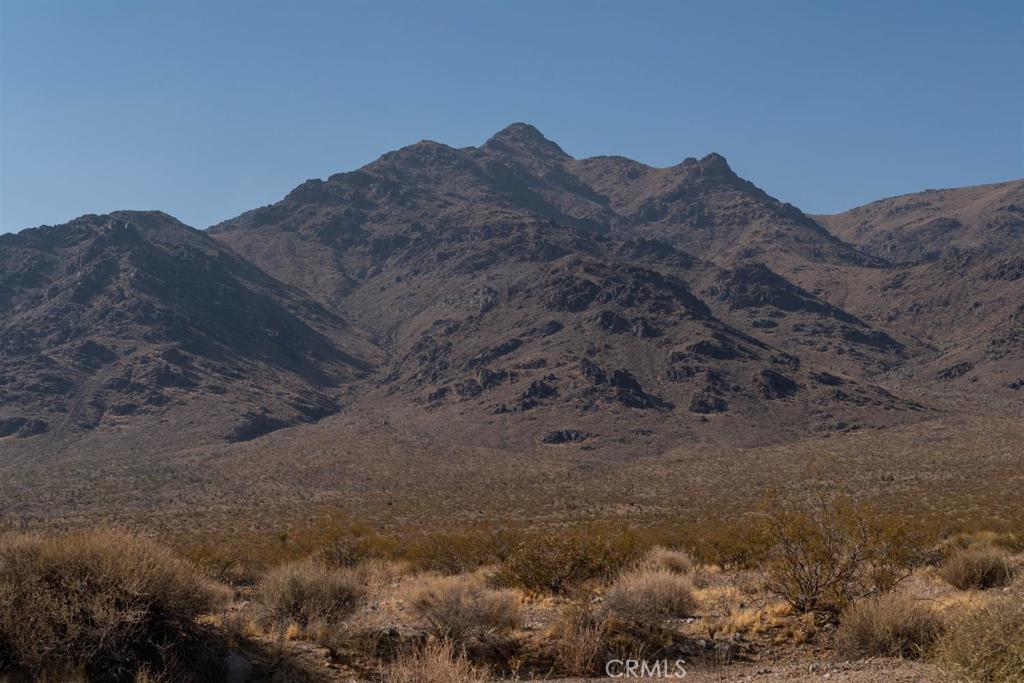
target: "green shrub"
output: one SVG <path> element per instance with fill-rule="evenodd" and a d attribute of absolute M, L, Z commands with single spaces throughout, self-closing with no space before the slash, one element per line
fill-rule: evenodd
<path fill-rule="evenodd" d="M 502 564 L 496 579 L 503 584 L 537 592 L 564 593 L 588 580 L 609 580 L 624 567 L 637 560 L 641 553 L 641 547 L 629 536 L 607 536 L 591 533 L 568 533 L 559 535 L 552 534 L 523 541 L 510 552 Z"/>
<path fill-rule="evenodd" d="M 731 521 L 716 521 L 703 523 L 697 531 L 691 549 L 695 558 L 702 564 L 715 565 L 728 569 L 759 569 L 767 558 L 771 548 L 771 541 L 767 538 L 764 527 L 756 521 L 739 522 Z"/>
<path fill-rule="evenodd" d="M 415 570 L 430 572 L 437 572 L 451 575 L 471 572 L 487 564 L 500 561 L 514 543 L 512 534 L 483 531 L 474 532 L 437 532 L 420 534 L 403 540 L 400 558 L 407 560 Z"/>

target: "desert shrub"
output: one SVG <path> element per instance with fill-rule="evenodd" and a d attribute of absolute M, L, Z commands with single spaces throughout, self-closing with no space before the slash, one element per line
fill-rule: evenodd
<path fill-rule="evenodd" d="M 387 670 L 384 679 L 385 683 L 487 683 L 490 679 L 485 670 L 473 666 L 467 659 L 464 653 L 459 650 L 449 641 L 436 641 L 430 643 L 422 650 L 400 658 Z"/>
<path fill-rule="evenodd" d="M 552 625 L 550 633 L 553 658 L 557 670 L 562 674 L 572 676 L 587 676 L 593 674 L 601 674 L 609 628 L 607 621 L 589 609 L 576 605 L 571 605 L 562 611 Z"/>
<path fill-rule="evenodd" d="M 841 656 L 852 659 L 873 656 L 920 658 L 936 640 L 944 629 L 942 619 L 928 606 L 901 593 L 887 593 L 852 603 L 844 610 L 836 636 L 836 649 Z"/>
<path fill-rule="evenodd" d="M 340 515 L 330 515 L 313 519 L 305 525 L 285 527 L 271 531 L 259 531 L 224 530 L 214 534 L 189 534 L 178 539 L 174 545 L 188 558 L 215 576 L 235 585 L 256 585 L 269 568 L 290 562 L 300 561 L 311 557 L 330 566 L 354 566 L 370 559 L 393 557 L 396 553 L 396 539 L 379 533 L 370 526 L 355 522 Z"/>
<path fill-rule="evenodd" d="M 411 564 L 413 568 L 422 571 L 443 573 L 452 575 L 471 572 L 487 564 L 500 561 L 514 543 L 515 535 L 511 532 L 474 531 L 476 532 L 437 532 L 420 534 L 404 540 L 400 556 Z"/>
<path fill-rule="evenodd" d="M 257 586 L 257 598 L 267 609 L 270 617 L 279 623 L 290 622 L 302 627 L 314 624 L 336 624 L 344 621 L 354 613 L 366 596 L 365 577 L 360 570 L 331 568 L 313 559 L 282 564 L 268 571 Z"/>
<path fill-rule="evenodd" d="M 604 606 L 597 608 L 590 605 L 570 604 L 554 621 L 549 632 L 549 644 L 556 669 L 560 675 L 585 676 L 604 673 L 603 665 L 611 659 L 628 659 L 642 661 L 652 656 L 679 648 L 681 644 L 675 631 L 662 625 L 658 617 L 626 615 L 628 620 Z M 670 575 L 677 579 L 679 575 Z"/>
<path fill-rule="evenodd" d="M 513 591 L 489 589 L 482 578 L 470 576 L 423 576 L 409 588 L 408 598 L 412 610 L 429 625 L 431 632 L 439 638 L 462 643 L 471 638 L 506 633 L 519 625 L 521 618 L 521 600 Z"/>
<path fill-rule="evenodd" d="M 662 569 L 676 574 L 687 575 L 695 569 L 693 561 L 688 554 L 682 551 L 665 548 L 661 546 L 651 549 L 641 562 L 642 566 L 654 569 Z"/>
<path fill-rule="evenodd" d="M 718 521 L 713 523 L 705 522 L 697 531 L 691 549 L 693 555 L 701 564 L 714 565 L 730 569 L 757 569 L 761 567 L 769 554 L 771 542 L 766 534 L 764 526 L 754 522 Z"/>
<path fill-rule="evenodd" d="M 394 551 L 392 540 L 374 534 L 353 532 L 330 539 L 312 553 L 311 558 L 329 567 L 338 568 L 351 568 L 383 558 L 391 556 Z"/>
<path fill-rule="evenodd" d="M 1024 553 L 1024 531 L 1020 532 L 1007 532 L 998 534 L 993 538 L 992 543 L 995 546 L 1010 553 Z"/>
<path fill-rule="evenodd" d="M 961 590 L 976 589 L 985 589 L 1008 585 L 1012 582 L 1013 571 L 1005 555 L 989 546 L 962 550 L 951 555 L 939 568 L 939 575 L 951 585 Z"/>
<path fill-rule="evenodd" d="M 692 585 L 688 579 L 664 569 L 650 570 L 641 569 L 622 575 L 610 586 L 605 595 L 603 608 L 611 615 L 628 624 L 642 626 L 653 625 L 666 619 L 690 616 L 696 610 L 696 602 L 692 593 Z"/>
<path fill-rule="evenodd" d="M 852 601 L 890 590 L 908 577 L 919 563 L 922 554 L 920 542 L 908 533 L 902 522 L 884 516 L 875 511 L 844 500 L 819 497 L 806 504 L 790 506 L 776 505 L 768 510 L 764 524 L 764 534 L 771 544 L 765 565 L 766 587 L 800 611 L 818 611 L 836 614 Z"/>
<path fill-rule="evenodd" d="M 130 681 L 138 675 L 158 676 L 212 656 L 207 633 L 196 622 L 196 617 L 210 610 L 225 595 L 190 564 L 159 544 L 118 531 L 90 531 L 59 536 L 15 535 L 0 537 L 0 668 L 17 667 L 36 677 L 65 674 L 72 670 L 84 671 L 89 680 Z M 176 673 L 182 678 L 192 666 Z"/>
<path fill-rule="evenodd" d="M 952 623 L 936 647 L 938 663 L 959 683 L 1024 683 L 1024 602 L 1015 597 L 1001 597 L 981 608 L 969 612 Z"/>
<path fill-rule="evenodd" d="M 610 579 L 624 567 L 637 560 L 643 549 L 628 535 L 614 536 L 589 533 L 567 533 L 546 535 L 521 542 L 511 550 L 503 562 L 495 579 L 506 585 L 519 587 L 529 591 L 563 593 L 586 581 L 596 579 Z"/>

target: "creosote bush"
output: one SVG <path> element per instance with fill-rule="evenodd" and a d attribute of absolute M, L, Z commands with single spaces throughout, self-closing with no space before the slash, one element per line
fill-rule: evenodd
<path fill-rule="evenodd" d="M 690 616 L 696 610 L 696 602 L 692 593 L 692 585 L 687 578 L 664 569 L 647 570 L 639 569 L 622 575 L 606 590 L 603 607 L 607 613 L 628 624 L 643 627 L 652 626 L 668 618 L 678 618 Z"/>
<path fill-rule="evenodd" d="M 817 497 L 809 503 L 783 506 L 777 504 L 769 507 L 764 523 L 764 536 L 771 545 L 764 568 L 768 588 L 802 612 L 814 611 L 837 614 L 852 601 L 888 591 L 907 578 L 920 562 L 922 546 L 901 521 L 890 518 L 876 511 L 839 498 Z"/>
<path fill-rule="evenodd" d="M 1024 602 L 1018 597 L 1008 596 L 997 598 L 982 608 L 973 610 L 954 621 L 937 646 L 937 659 L 941 667 L 945 670 L 959 683 L 1024 683 Z"/>
<path fill-rule="evenodd" d="M 940 576 L 951 585 L 961 590 L 977 589 L 981 590 L 1009 585 L 1013 578 L 1013 571 L 1005 555 L 991 547 L 976 547 L 956 552 L 946 559 L 939 569 Z"/>
<path fill-rule="evenodd" d="M 103 530 L 48 537 L 40 535 L 9 535 L 0 537 L 0 670 L 14 666 L 34 677 L 62 677 L 73 671 L 82 671 L 89 680 L 132 681 L 137 675 L 174 676 L 176 680 L 195 680 L 194 671 L 217 671 L 207 633 L 195 620 L 227 596 L 187 562 L 159 544 L 121 532 Z"/>
<path fill-rule="evenodd" d="M 713 564 L 728 569 L 759 569 L 766 560 L 771 549 L 772 541 L 768 538 L 765 527 L 753 520 L 745 522 L 722 520 L 705 522 L 693 530 L 694 537 L 692 541 L 691 555 L 702 564 Z"/>
<path fill-rule="evenodd" d="M 364 600 L 366 593 L 364 573 L 358 569 L 344 568 L 333 568 L 313 559 L 282 564 L 268 571 L 257 586 L 258 601 L 265 606 L 271 618 L 280 624 L 293 623 L 301 627 L 322 624 L 338 624 L 349 618 Z"/>
<path fill-rule="evenodd" d="M 414 612 L 427 623 L 434 636 L 463 644 L 467 639 L 507 633 L 517 627 L 521 620 L 521 601 L 519 596 L 511 590 L 497 590 L 489 588 L 480 576 L 423 576 L 408 589 L 409 604 Z"/>
<path fill-rule="evenodd" d="M 887 593 L 852 603 L 844 610 L 836 636 L 836 649 L 841 656 L 852 659 L 874 656 L 920 658 L 943 632 L 943 620 L 928 605 L 899 593 Z"/>
<path fill-rule="evenodd" d="M 522 542 L 512 549 L 502 564 L 495 579 L 501 583 L 535 592 L 565 593 L 589 580 L 608 580 L 626 566 L 638 560 L 644 547 L 628 534 L 611 535 L 569 532 L 571 533 L 545 535 Z"/>

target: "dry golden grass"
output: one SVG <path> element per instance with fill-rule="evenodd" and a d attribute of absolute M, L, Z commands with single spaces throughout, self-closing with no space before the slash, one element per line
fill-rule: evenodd
<path fill-rule="evenodd" d="M 388 668 L 384 677 L 384 683 L 485 683 L 490 679 L 485 670 L 474 666 L 466 659 L 465 654 L 460 651 L 449 641 L 441 641 L 428 644 L 422 651 L 401 658 Z"/>
<path fill-rule="evenodd" d="M 654 569 L 660 569 L 683 575 L 691 574 L 695 568 L 695 564 L 689 555 L 685 551 L 669 549 L 661 546 L 654 546 L 647 554 L 641 562 L 642 566 Z"/>
<path fill-rule="evenodd" d="M 427 575 L 419 577 L 407 590 L 408 601 L 415 614 L 425 622 L 433 635 L 442 639 L 463 643 L 469 639 L 507 633 L 521 624 L 521 597 L 512 590 L 497 590 L 487 587 L 485 580 L 480 574 L 468 576 L 447 576 Z"/>
<path fill-rule="evenodd" d="M 1024 603 L 1019 596 L 1008 596 L 994 599 L 984 607 L 970 611 L 954 621 L 937 646 L 937 658 L 942 667 L 959 683 L 1021 683 L 1024 679 Z"/>
<path fill-rule="evenodd" d="M 697 607 L 692 584 L 686 577 L 664 569 L 638 569 L 622 575 L 608 588 L 604 596 L 603 609 L 609 614 L 626 623 L 643 626 L 654 625 L 668 618 L 680 618 L 692 615 Z"/>
<path fill-rule="evenodd" d="M 294 626 L 300 629 L 312 625 L 342 623 L 352 615 L 366 596 L 366 573 L 357 569 L 335 569 L 313 560 L 284 563 L 268 571 L 257 586 L 257 599 L 267 610 L 270 619 L 285 629 Z"/>
<path fill-rule="evenodd" d="M 608 631 L 608 624 L 591 610 L 579 605 L 572 604 L 563 609 L 549 630 L 549 638 L 556 669 L 561 673 L 573 676 L 585 676 L 601 672 L 600 668 L 605 650 Z"/>
<path fill-rule="evenodd" d="M 787 602 L 762 594 L 762 585 L 754 581 L 749 572 L 730 573 L 728 583 L 698 589 L 695 594 L 702 606 L 703 624 L 710 637 L 731 636 L 735 634 L 753 637 L 781 628 L 789 623 L 794 608 Z"/>
<path fill-rule="evenodd" d="M 205 631 L 196 619 L 227 596 L 187 562 L 156 543 L 116 531 L 105 530 L 51 537 L 36 535 L 7 535 L 0 538 L 0 668 L 16 667 L 38 677 L 82 670 L 88 678 L 120 672 L 126 677 L 145 670 L 154 676 L 209 655 Z"/>
<path fill-rule="evenodd" d="M 1006 554 L 991 547 L 972 547 L 952 554 L 939 568 L 939 575 L 952 586 L 961 590 L 977 589 L 982 590 L 1009 585 L 1013 579 L 1013 569 Z"/>
<path fill-rule="evenodd" d="M 944 624 L 940 616 L 928 605 L 905 594 L 899 593 L 887 593 L 853 603 L 842 614 L 840 626 L 836 634 L 836 648 L 841 657 L 852 659 L 874 656 L 921 658 L 942 633 Z"/>

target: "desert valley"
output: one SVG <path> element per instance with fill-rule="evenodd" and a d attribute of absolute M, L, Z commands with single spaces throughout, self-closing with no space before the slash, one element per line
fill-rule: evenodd
<path fill-rule="evenodd" d="M 196 571 L 195 614 L 217 644 L 218 680 L 432 681 L 601 675 L 610 653 L 686 659 L 691 680 L 935 681 L 950 670 L 968 681 L 1024 681 L 1024 668 L 974 678 L 947 635 L 967 631 L 932 621 L 969 605 L 1017 619 L 1001 651 L 1021 655 L 1024 502 L 1024 180 L 905 194 L 832 215 L 809 215 L 741 177 L 715 152 L 661 169 L 615 155 L 575 159 L 529 124 L 515 122 L 476 147 L 455 148 L 427 140 L 388 153 L 362 168 L 300 183 L 281 200 L 200 230 L 157 210 L 126 210 L 0 235 L 0 523 L 9 530 L 8 557 L 45 557 L 48 534 L 71 533 L 82 548 L 122 545 L 136 562 L 178 567 L 168 585 Z M 912 633 L 876 647 L 850 633 L 861 605 L 919 617 Z M 140 677 L 164 656 L 126 648 L 101 661 L 74 661 L 94 680 L 179 680 Z M 0 664 L 39 676 L 55 662 L 0 617 Z M 808 598 L 798 558 L 782 549 L 842 565 Z M 310 612 L 293 593 L 305 580 L 330 593 L 337 609 Z"/>

